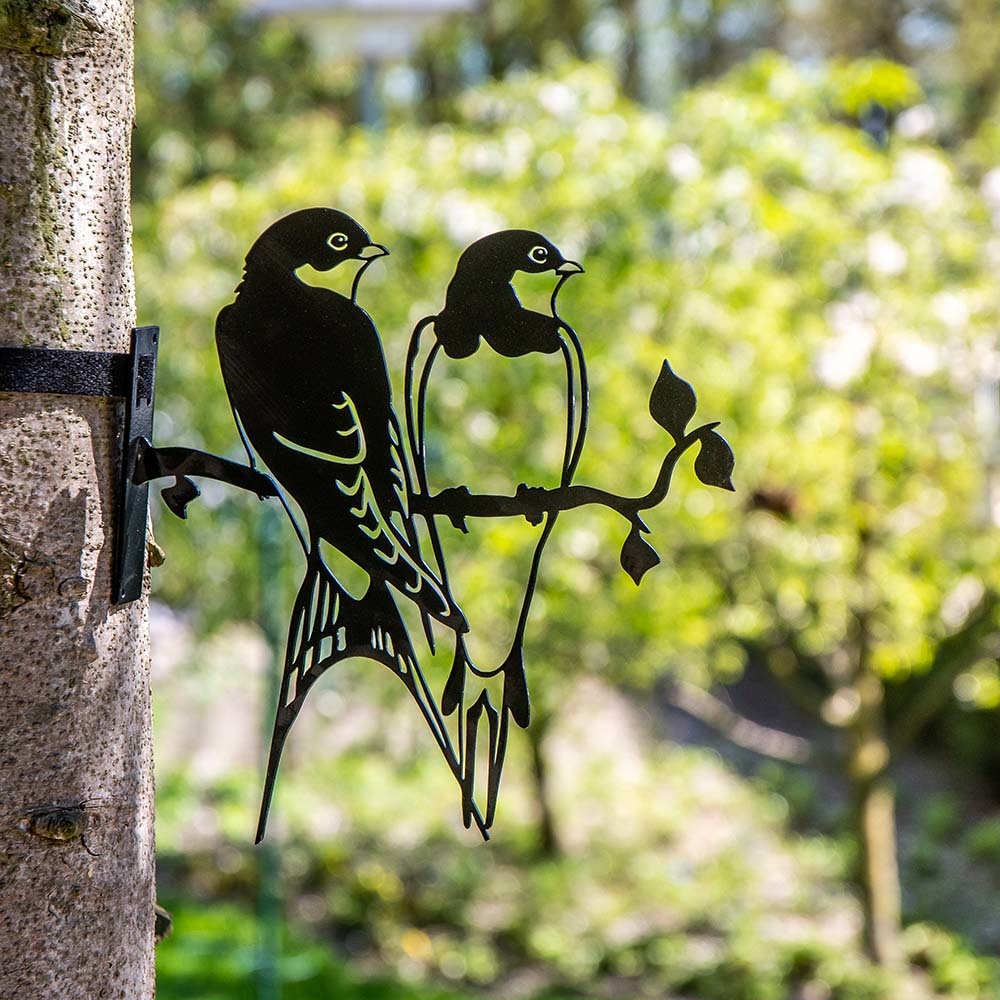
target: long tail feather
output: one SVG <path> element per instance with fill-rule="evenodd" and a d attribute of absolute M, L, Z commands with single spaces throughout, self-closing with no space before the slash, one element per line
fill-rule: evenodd
<path fill-rule="evenodd" d="M 491 827 L 494 821 L 498 799 L 500 784 L 506 753 L 511 714 L 505 704 L 501 709 L 498 724 L 495 728 L 495 737 L 492 741 L 492 750 L 488 775 L 487 796 L 487 809 L 485 819 L 487 828 Z M 494 727 L 491 727 L 491 736 L 494 732 Z"/>
<path fill-rule="evenodd" d="M 504 706 L 498 711 L 492 703 L 486 690 L 482 690 L 477 698 L 465 711 L 462 748 L 462 768 L 460 782 L 462 794 L 462 808 L 464 825 L 468 828 L 472 822 L 477 786 L 477 774 L 481 726 L 485 725 L 484 735 L 487 741 L 486 750 L 486 785 L 487 807 L 483 823 L 486 831 L 490 829 L 494 821 L 508 741 L 510 711 Z"/>
<path fill-rule="evenodd" d="M 461 779 L 463 822 L 466 828 L 470 827 L 473 815 L 477 757 L 478 729 L 484 715 L 488 726 L 487 734 L 489 742 L 488 750 L 490 775 L 492 776 L 499 717 L 489 698 L 488 693 L 484 690 L 466 713 L 465 742 L 463 749 L 463 767 Z M 485 824 L 487 831 L 491 823 L 488 812 Z"/>
<path fill-rule="evenodd" d="M 387 586 L 373 582 L 362 599 L 353 599 L 342 587 L 314 549 L 307 555 L 307 570 L 293 605 L 279 696 L 269 752 L 255 843 L 263 839 L 281 756 L 288 735 L 310 690 L 324 672 L 346 658 L 357 657 L 372 659 L 389 667 L 406 685 L 457 780 L 461 781 L 461 766 L 440 711 L 418 663 L 403 621 Z M 474 803 L 471 814 L 484 838 L 489 839 L 486 824 Z"/>

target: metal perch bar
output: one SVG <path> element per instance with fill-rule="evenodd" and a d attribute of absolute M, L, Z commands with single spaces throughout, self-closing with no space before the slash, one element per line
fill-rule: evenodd
<path fill-rule="evenodd" d="M 487 494 L 473 494 L 462 488 L 447 489 L 431 496 L 413 495 L 411 501 L 413 509 L 425 516 L 443 515 L 457 521 L 467 517 L 499 517 L 522 516 L 533 522 L 540 520 L 546 513 L 569 510 L 588 505 L 601 505 L 615 511 L 632 523 L 640 522 L 639 513 L 657 506 L 667 495 L 673 471 L 681 455 L 705 435 L 719 425 L 717 421 L 701 425 L 680 439 L 665 456 L 656 480 L 650 491 L 640 497 L 624 497 L 590 485 L 571 485 L 549 489 L 544 487 L 519 487 L 514 496 Z"/>
<path fill-rule="evenodd" d="M 160 478 L 173 477 L 180 478 L 195 476 L 213 479 L 256 494 L 261 498 L 274 497 L 279 494 L 270 477 L 254 468 L 207 453 L 184 447 L 155 448 L 144 438 L 137 458 L 133 482 L 140 483 Z"/>

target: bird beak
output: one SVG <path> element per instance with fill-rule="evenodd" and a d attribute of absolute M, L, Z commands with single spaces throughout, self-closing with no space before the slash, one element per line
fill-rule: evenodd
<path fill-rule="evenodd" d="M 362 249 L 358 254 L 359 258 L 365 260 L 373 260 L 379 257 L 389 255 L 389 249 L 382 245 L 373 243 Z"/>
<path fill-rule="evenodd" d="M 576 262 L 571 260 L 565 260 L 560 266 L 555 269 L 555 273 L 559 275 L 566 276 L 578 273 L 584 273 L 584 267 Z"/>
<path fill-rule="evenodd" d="M 362 276 L 365 272 L 372 262 L 383 256 L 389 255 L 389 250 L 384 245 L 372 243 L 358 252 L 356 256 L 364 263 L 357 270 L 352 287 L 351 298 L 352 302 L 356 302 L 359 284 Z"/>

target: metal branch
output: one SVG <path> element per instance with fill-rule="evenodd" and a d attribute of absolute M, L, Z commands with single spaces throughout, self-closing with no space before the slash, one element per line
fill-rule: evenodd
<path fill-rule="evenodd" d="M 205 452 L 183 447 L 156 448 L 142 437 L 131 481 L 138 484 L 161 478 L 174 478 L 175 482 L 161 491 L 166 503 L 177 516 L 185 519 L 187 504 L 200 495 L 200 489 L 187 477 L 196 476 L 214 479 L 256 494 L 261 500 L 280 495 L 270 477 L 256 469 Z"/>
<path fill-rule="evenodd" d="M 653 486 L 647 493 L 637 497 L 622 496 L 600 488 L 587 485 L 571 485 L 554 488 L 520 486 L 514 496 L 490 494 L 472 494 L 464 487 L 447 489 L 431 496 L 415 495 L 411 499 L 413 509 L 425 516 L 445 515 L 457 524 L 467 517 L 501 517 L 522 516 L 533 523 L 538 523 L 545 514 L 559 512 L 589 505 L 600 505 L 615 511 L 631 523 L 641 525 L 640 513 L 658 505 L 668 493 L 673 472 L 680 457 L 709 432 L 719 425 L 717 421 L 701 425 L 677 441 L 664 458 Z"/>

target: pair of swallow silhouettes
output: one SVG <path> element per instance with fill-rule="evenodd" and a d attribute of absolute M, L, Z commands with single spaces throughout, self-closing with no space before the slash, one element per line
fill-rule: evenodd
<path fill-rule="evenodd" d="M 479 239 L 461 254 L 441 311 L 420 321 L 411 335 L 406 368 L 406 436 L 393 407 L 388 370 L 374 321 L 356 301 L 361 277 L 373 261 L 389 252 L 348 215 L 328 207 L 298 211 L 271 225 L 250 248 L 235 300 L 217 316 L 216 341 L 226 389 L 251 465 L 262 462 L 283 490 L 282 499 L 304 549 L 307 571 L 294 601 L 256 839 L 262 840 L 282 748 L 310 688 L 326 670 L 347 657 L 371 658 L 391 668 L 408 688 L 461 787 L 464 825 L 475 823 L 485 838 L 493 822 L 510 721 L 526 727 L 530 713 L 522 646 L 541 556 L 557 515 L 547 513 L 535 547 L 510 650 L 499 668 L 474 665 L 465 644 L 470 625 L 451 589 L 435 516 L 423 515 L 434 559 L 422 556 L 411 498 L 429 497 L 424 430 L 425 400 L 434 363 L 442 350 L 449 358 L 468 358 L 485 342 L 498 354 L 510 358 L 536 352 L 564 357 L 567 413 L 560 485 L 569 486 L 579 461 L 587 426 L 587 374 L 579 338 L 555 310 L 558 291 L 569 277 L 584 270 L 538 232 L 508 229 Z M 456 645 L 453 665 L 439 699 L 426 682 L 397 603 L 400 596 L 416 605 L 431 650 L 435 643 L 432 620 L 445 627 Z M 511 284 L 517 271 L 558 275 L 548 314 L 524 308 Z M 348 261 L 360 262 L 349 296 L 303 282 L 296 272 L 305 265 L 326 272 Z M 358 597 L 347 591 L 322 555 L 325 543 L 368 573 L 368 588 Z M 468 678 L 502 678 L 500 706 L 493 706 L 485 689 L 467 697 Z M 477 806 L 476 761 L 485 735 L 487 770 L 485 814 Z M 443 717 L 458 711 L 458 735 L 454 742 Z M 295 500 L 304 524 L 295 517 L 287 498 Z"/>

